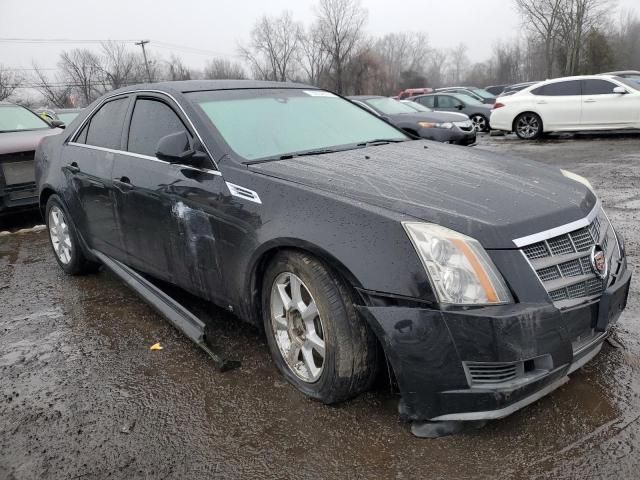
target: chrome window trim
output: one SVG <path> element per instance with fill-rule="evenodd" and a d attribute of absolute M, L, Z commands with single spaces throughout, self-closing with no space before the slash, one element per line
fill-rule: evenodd
<path fill-rule="evenodd" d="M 554 237 L 562 235 L 587 226 L 594 220 L 600 210 L 602 209 L 600 200 L 597 201 L 590 213 L 586 217 L 567 224 L 552 228 L 551 229 L 515 239 L 513 241 L 516 247 L 520 248 L 543 241 L 547 240 Z"/>
<path fill-rule="evenodd" d="M 163 95 L 169 98 L 179 109 L 187 120 L 189 126 L 193 131 L 213 163 L 217 171 L 219 171 L 218 165 L 210 151 L 192 121 L 183 108 L 173 95 L 160 90 L 148 89 L 143 90 L 133 90 L 125 92 L 114 93 L 107 96 L 89 112 L 82 122 L 76 129 L 69 138 L 68 144 L 81 145 L 86 145 L 76 143 L 75 140 L 88 121 L 99 108 L 112 99 L 120 96 L 124 96 L 141 93 L 151 93 Z M 131 154 L 131 152 L 118 151 L 116 152 L 120 153 Z M 154 157 L 144 156 L 142 158 L 152 159 Z M 214 170 L 206 169 L 202 169 L 210 172 Z"/>
<path fill-rule="evenodd" d="M 170 165 L 211 174 L 219 176 L 223 176 L 219 170 L 204 169 L 182 164 L 171 163 L 151 156 L 120 150 L 73 142 L 68 142 L 67 145 L 77 147 L 84 148 L 106 152 L 116 154 L 124 155 Z"/>

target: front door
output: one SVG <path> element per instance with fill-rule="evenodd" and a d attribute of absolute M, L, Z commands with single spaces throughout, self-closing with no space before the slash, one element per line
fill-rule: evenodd
<path fill-rule="evenodd" d="M 616 93 L 612 91 L 618 84 L 602 79 L 588 79 L 582 81 L 582 122 L 583 127 L 595 129 L 602 128 L 622 128 L 631 126 L 638 122 L 640 103 L 637 96 Z"/>

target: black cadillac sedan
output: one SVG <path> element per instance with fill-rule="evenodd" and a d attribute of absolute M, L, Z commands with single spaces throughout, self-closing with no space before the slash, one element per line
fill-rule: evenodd
<path fill-rule="evenodd" d="M 369 388 L 378 373 L 391 371 L 401 393 L 400 416 L 409 421 L 480 420 L 503 418 L 567 382 L 567 375 L 593 358 L 625 305 L 631 273 L 626 264 L 623 244 L 585 178 L 525 160 L 514 160 L 460 147 L 409 139 L 404 133 L 352 103 L 329 92 L 298 84 L 245 81 L 186 81 L 128 87 L 106 95 L 87 108 L 62 135 L 46 138 L 35 154 L 40 200 L 55 257 L 63 270 L 71 275 L 93 271 L 103 262 L 170 319 L 191 318 L 191 324 L 175 322 L 189 336 L 201 342 L 201 324 L 153 289 L 150 278 L 173 284 L 234 312 L 240 318 L 263 326 L 275 364 L 287 380 L 307 396 L 329 404 L 350 398 Z"/>

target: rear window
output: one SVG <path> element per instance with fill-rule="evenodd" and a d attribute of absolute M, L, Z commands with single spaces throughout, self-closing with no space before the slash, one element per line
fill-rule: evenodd
<path fill-rule="evenodd" d="M 429 108 L 433 108 L 435 104 L 435 96 L 427 96 L 423 97 L 419 97 L 412 100 L 414 101 Z"/>
<path fill-rule="evenodd" d="M 574 96 L 581 95 L 581 83 L 578 79 L 569 81 L 557 82 L 543 85 L 531 91 L 534 95 L 555 96 Z"/>
<path fill-rule="evenodd" d="M 113 149 L 120 149 L 122 131 L 129 99 L 127 98 L 119 98 L 105 103 L 93 116 L 90 121 L 76 141 L 90 145 Z"/>

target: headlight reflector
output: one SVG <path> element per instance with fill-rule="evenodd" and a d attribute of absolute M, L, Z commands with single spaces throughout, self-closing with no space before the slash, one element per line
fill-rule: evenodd
<path fill-rule="evenodd" d="M 453 123 L 447 122 L 442 123 L 426 122 L 418 122 L 418 125 L 423 128 L 440 128 L 449 129 L 453 128 Z"/>
<path fill-rule="evenodd" d="M 413 244 L 431 280 L 432 284 L 441 303 L 461 305 L 479 305 L 512 303 L 513 299 L 501 275 L 482 246 L 475 239 L 438 225 L 419 222 L 403 222 L 402 224 Z"/>

